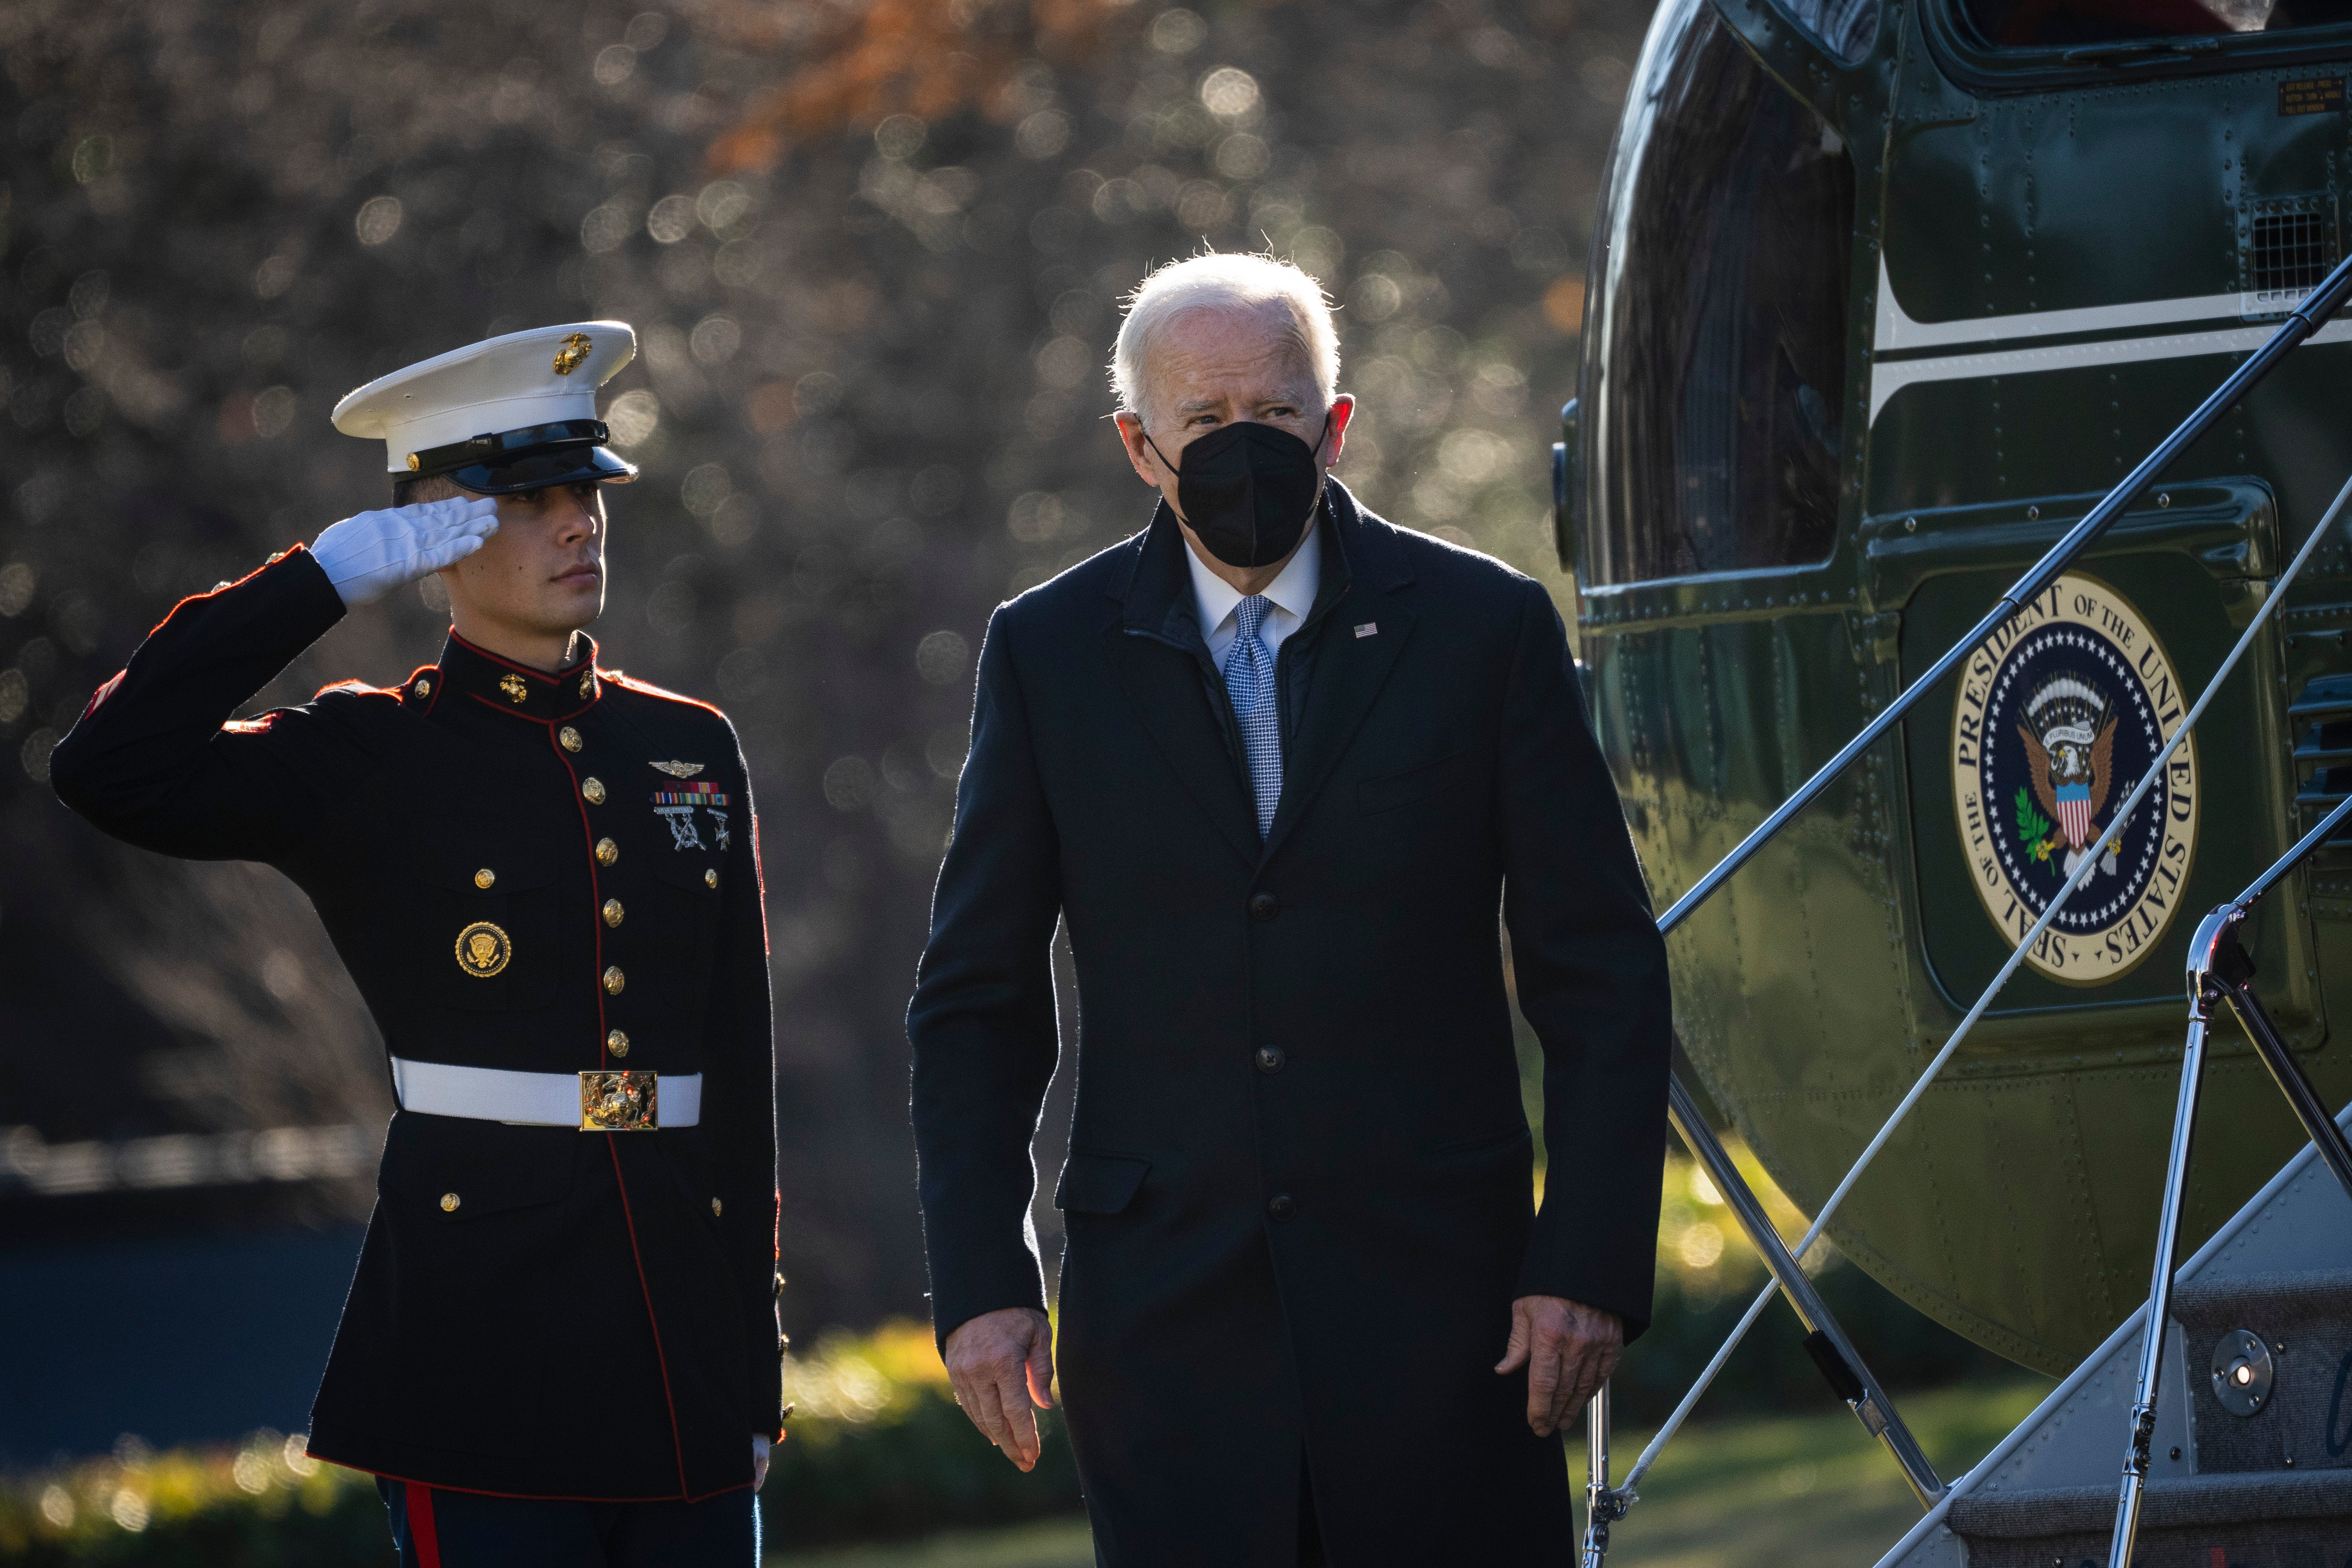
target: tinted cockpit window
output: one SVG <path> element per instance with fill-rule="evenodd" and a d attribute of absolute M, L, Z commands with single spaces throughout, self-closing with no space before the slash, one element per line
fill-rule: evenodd
<path fill-rule="evenodd" d="M 2046 47 L 2173 37 L 2271 32 L 2352 21 L 2352 0 L 1961 0 L 1966 17 L 1984 42 L 2000 47 Z"/>
<path fill-rule="evenodd" d="M 1599 305 L 1602 336 L 1589 367 L 1593 503 L 1584 542 L 1584 581 L 1594 585 L 1803 564 L 1826 559 L 1836 539 L 1853 199 L 1853 165 L 1839 139 L 1811 110 L 1769 79 L 1706 6 L 1698 19 L 1633 90 L 1648 97 L 1627 115 L 1613 183 L 1602 220 L 1610 244 Z"/>

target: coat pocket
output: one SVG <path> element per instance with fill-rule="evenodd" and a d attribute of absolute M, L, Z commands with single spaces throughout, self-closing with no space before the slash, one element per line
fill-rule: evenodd
<path fill-rule="evenodd" d="M 425 994 L 438 1005 L 467 1012 L 524 1012 L 546 1006 L 555 999 L 563 941 L 557 915 L 556 865 L 543 848 L 493 840 L 467 845 L 451 836 L 433 837 L 411 861 L 415 906 L 424 916 L 415 931 L 424 945 L 415 970 L 425 977 Z"/>
<path fill-rule="evenodd" d="M 656 856 L 652 863 L 654 909 L 649 911 L 662 934 L 662 949 L 657 978 L 663 1000 L 688 1020 L 698 1023 L 708 1009 L 715 952 L 719 935 L 720 896 L 716 858 L 704 853 Z"/>
<path fill-rule="evenodd" d="M 1374 815 L 1411 805 L 1463 784 L 1475 775 L 1476 760 L 1473 752 L 1467 748 L 1445 757 L 1404 772 L 1364 782 L 1358 786 L 1359 811 L 1362 815 Z"/>
<path fill-rule="evenodd" d="M 1061 1174 L 1055 1199 L 1055 1208 L 1071 1213 L 1110 1215 L 1123 1211 L 1132 1200 L 1150 1168 L 1150 1161 L 1136 1157 L 1074 1151 L 1069 1155 Z"/>
<path fill-rule="evenodd" d="M 1531 1131 L 1523 1121 L 1517 1126 L 1503 1127 L 1468 1137 L 1447 1140 L 1423 1150 L 1423 1157 L 1433 1158 L 1474 1156 L 1494 1151 L 1505 1150 L 1518 1144 L 1531 1142 Z"/>
<path fill-rule="evenodd" d="M 379 1183 L 380 1196 L 409 1221 L 437 1228 L 467 1226 L 493 1215 L 559 1203 L 571 1194 L 579 1134 L 565 1128 L 512 1127 L 473 1120 L 401 1111 L 391 1123 Z"/>

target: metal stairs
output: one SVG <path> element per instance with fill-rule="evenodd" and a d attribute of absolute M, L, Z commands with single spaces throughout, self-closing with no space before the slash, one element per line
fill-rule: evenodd
<path fill-rule="evenodd" d="M 2308 1144 L 2179 1272 L 2163 1354 L 2156 1429 L 2134 1568 L 2346 1568 L 2352 1561 L 2352 1201 Z M 1880 1562 L 1886 1568 L 2104 1568 L 2115 1529 L 2120 1439 L 2128 1430 L 2146 1309 L 2144 1305 Z"/>

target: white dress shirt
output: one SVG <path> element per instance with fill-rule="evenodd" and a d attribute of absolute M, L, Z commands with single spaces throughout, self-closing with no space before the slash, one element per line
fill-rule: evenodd
<path fill-rule="evenodd" d="M 1258 633 L 1270 658 L 1276 655 L 1282 642 L 1302 626 L 1313 605 L 1319 584 L 1319 519 L 1311 521 L 1302 544 L 1265 593 L 1270 606 Z M 1244 595 L 1207 568 L 1188 540 L 1185 545 L 1200 626 L 1213 663 L 1222 670 L 1226 653 L 1237 635 L 1237 607 Z"/>

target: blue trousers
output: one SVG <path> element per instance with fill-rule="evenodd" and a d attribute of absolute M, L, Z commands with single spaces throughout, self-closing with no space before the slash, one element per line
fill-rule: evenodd
<path fill-rule="evenodd" d="M 614 1502 L 505 1498 L 378 1479 L 377 1487 L 387 1506 L 400 1568 L 759 1568 L 760 1523 L 754 1493 L 746 1488 L 697 1501 Z"/>

